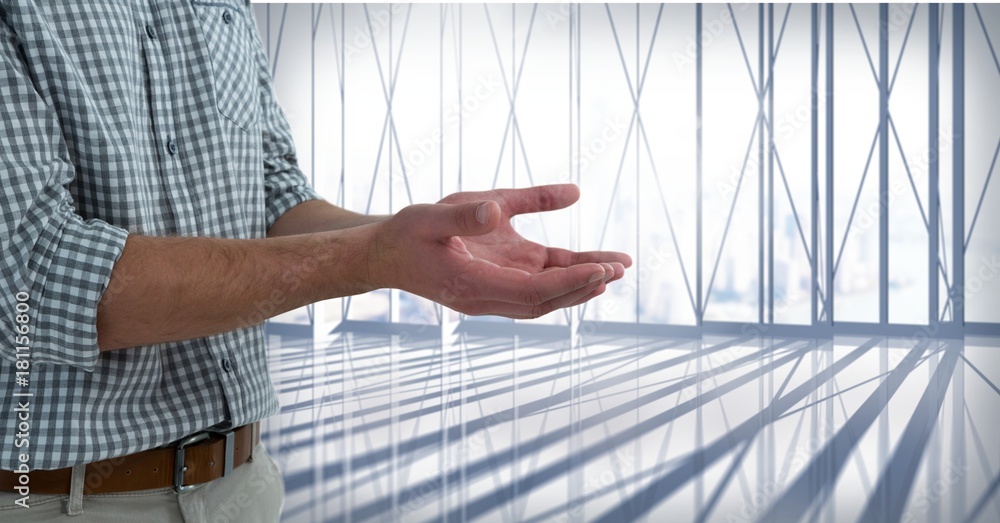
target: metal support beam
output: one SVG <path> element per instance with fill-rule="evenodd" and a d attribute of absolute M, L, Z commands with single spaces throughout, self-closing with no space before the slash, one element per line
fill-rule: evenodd
<path fill-rule="evenodd" d="M 350 320 L 341 322 L 330 331 L 329 335 L 344 333 L 359 333 L 369 335 L 399 336 L 401 342 L 437 340 L 440 336 L 503 337 L 518 335 L 523 338 L 552 339 L 568 338 L 574 333 L 590 336 L 653 336 L 697 339 L 714 336 L 783 337 L 822 339 L 837 336 L 883 336 L 903 340 L 899 347 L 911 347 L 913 340 L 930 338 L 955 339 L 974 336 L 978 345 L 1000 346 L 1000 325 L 974 322 L 963 326 L 942 323 L 936 331 L 927 325 L 904 324 L 879 325 L 874 323 L 838 322 L 834 327 L 790 324 L 766 325 L 750 323 L 709 321 L 700 326 L 581 320 L 575 325 L 549 325 L 524 322 L 518 323 L 505 323 L 477 320 L 453 320 L 454 314 L 446 313 L 446 326 L 439 325 Z M 270 322 L 266 325 L 268 335 L 308 337 L 307 325 Z"/>
<path fill-rule="evenodd" d="M 703 236 L 702 232 L 703 220 L 703 120 L 702 116 L 703 90 L 702 10 L 702 4 L 698 3 L 696 7 L 696 146 L 696 184 L 697 188 L 696 201 L 696 289 L 696 325 L 702 325 L 704 318 L 703 291 Z"/>
<path fill-rule="evenodd" d="M 757 92 L 758 96 L 758 163 L 757 167 L 758 173 L 758 323 L 764 324 L 765 296 L 764 289 L 765 283 L 764 236 L 765 232 L 764 225 L 764 184 L 765 180 L 764 163 L 764 72 L 764 7 L 762 3 L 758 7 L 758 72 L 757 76 L 758 84 Z"/>
<path fill-rule="evenodd" d="M 939 297 L 938 261 L 939 257 L 939 215 L 939 162 L 940 156 L 939 143 L 939 37 L 938 30 L 939 20 L 939 4 L 929 4 L 928 38 L 928 96 L 929 110 L 928 147 L 929 151 L 928 210 L 929 225 L 928 230 L 928 323 L 934 326 L 938 321 Z"/>
<path fill-rule="evenodd" d="M 827 4 L 826 9 L 827 18 L 826 23 L 826 156 L 826 221 L 825 225 L 826 255 L 825 271 L 826 275 L 826 309 L 827 325 L 832 326 L 835 318 L 834 299 L 835 292 L 834 285 L 834 232 L 833 225 L 834 213 L 833 209 L 834 195 L 834 136 L 833 132 L 834 118 L 834 72 L 833 68 L 834 58 L 834 4 Z"/>
<path fill-rule="evenodd" d="M 955 368 L 953 378 L 951 382 L 952 410 L 953 415 L 951 421 L 951 450 L 949 458 L 950 464 L 955 470 L 968 470 L 968 457 L 966 451 L 966 433 L 965 429 L 966 419 L 963 414 L 966 409 L 965 380 L 965 365 L 959 365 Z M 966 505 L 967 495 L 967 474 L 958 474 L 952 485 L 950 520 L 955 521 L 964 519 L 968 513 Z"/>
<path fill-rule="evenodd" d="M 1000 326 L 990 323 L 969 323 L 965 325 L 943 324 L 936 327 L 912 324 L 896 324 L 880 325 L 875 323 L 839 322 L 833 327 L 822 325 L 817 326 L 783 324 L 773 325 L 737 322 L 706 321 L 702 326 L 605 321 L 583 321 L 578 323 L 579 333 L 586 335 L 664 336 L 693 339 L 718 335 L 722 336 L 828 338 L 835 336 L 882 336 L 901 339 L 911 346 L 913 341 L 926 338 L 959 339 L 969 336 L 982 337 L 975 342 L 981 344 L 1000 344 Z M 517 334 L 525 338 L 568 338 L 573 331 L 571 325 L 550 325 L 524 322 L 518 323 L 505 323 L 477 320 L 452 321 L 445 330 L 450 335 L 462 334 L 470 337 L 510 336 Z M 433 340 L 443 332 L 440 325 L 348 320 L 341 322 L 330 331 L 330 335 L 341 333 L 356 333 L 400 336 L 402 341 Z M 308 337 L 308 325 L 269 322 L 267 328 L 268 335 Z"/>
<path fill-rule="evenodd" d="M 340 18 L 340 45 L 339 50 L 340 58 L 337 64 L 341 72 L 339 77 L 340 111 L 341 120 L 340 124 L 340 168 L 339 203 L 341 207 L 348 208 L 348 194 L 352 194 L 350 180 L 346 175 L 346 95 L 345 90 L 347 69 L 346 64 L 346 6 L 341 3 Z M 341 299 L 341 320 L 347 318 L 349 300 Z"/>
<path fill-rule="evenodd" d="M 774 275 L 774 167 L 775 151 L 773 126 L 768 126 L 768 194 L 767 198 L 768 220 L 767 236 L 768 240 L 767 269 L 768 296 L 767 300 L 768 308 L 768 323 L 774 324 L 774 292 L 775 288 Z M 768 69 L 767 78 L 767 93 L 768 101 L 767 116 L 769 121 L 773 122 L 774 116 L 774 79 L 773 75 L 774 69 L 774 7 L 773 3 L 767 5 L 767 65 Z"/>
<path fill-rule="evenodd" d="M 889 169 L 888 164 L 889 154 L 888 105 L 889 88 L 888 37 L 888 4 L 882 2 L 879 6 L 879 323 L 886 326 L 889 322 L 888 284 L 889 274 L 889 216 L 888 212 L 889 182 Z"/>
<path fill-rule="evenodd" d="M 811 101 L 810 105 L 811 137 L 811 199 L 810 203 L 811 217 L 810 232 L 812 257 L 810 287 L 810 324 L 815 325 L 819 322 L 817 301 L 818 273 L 818 198 L 818 69 L 819 47 L 818 39 L 819 9 L 818 4 L 811 4 L 811 46 L 810 50 L 811 72 Z"/>
<path fill-rule="evenodd" d="M 965 18 L 964 5 L 957 4 L 953 6 L 953 145 L 953 228 L 952 232 L 953 254 L 953 278 L 950 298 L 954 323 L 960 326 L 964 324 L 964 317 L 965 221 L 964 197 L 965 189 L 964 177 L 965 163 L 964 73 L 965 67 L 964 58 L 964 22 Z"/>

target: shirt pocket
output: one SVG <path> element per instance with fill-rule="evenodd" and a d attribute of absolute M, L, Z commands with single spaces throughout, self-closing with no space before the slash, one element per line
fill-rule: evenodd
<path fill-rule="evenodd" d="M 208 48 L 208 58 L 212 67 L 216 103 L 220 113 L 242 129 L 249 130 L 256 126 L 260 111 L 256 71 L 249 33 L 251 21 L 240 6 L 224 0 L 208 1 L 193 0 L 193 6 L 201 22 L 201 29 Z"/>

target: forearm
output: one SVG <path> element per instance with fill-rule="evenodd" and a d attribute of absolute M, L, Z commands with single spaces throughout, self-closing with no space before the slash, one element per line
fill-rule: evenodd
<path fill-rule="evenodd" d="M 565 207 L 579 196 L 574 187 L 556 186 L 488 193 L 459 193 L 456 203 L 420 204 L 407 207 L 392 217 L 358 215 L 321 201 L 305 202 L 283 213 L 263 239 L 164 238 L 129 235 L 97 309 L 98 344 L 101 351 L 202 337 L 249 326 L 309 303 L 391 286 L 433 300 L 465 314 L 496 314 L 514 318 L 535 318 L 556 309 L 580 304 L 604 292 L 606 283 L 620 277 L 631 260 L 626 254 L 599 251 L 579 253 L 543 247 L 523 239 L 509 226 L 510 215 Z M 504 201 L 506 210 L 494 199 L 481 196 L 494 196 Z"/>
<path fill-rule="evenodd" d="M 207 336 L 259 323 L 268 318 L 317 301 L 369 291 L 368 257 L 371 243 L 368 239 L 368 226 L 339 231 L 254 240 L 129 236 L 122 255 L 114 267 L 109 284 L 98 307 L 97 323 L 99 348 L 103 351 Z"/>
<path fill-rule="evenodd" d="M 267 232 L 268 237 L 275 237 L 345 229 L 386 220 L 388 215 L 363 215 L 336 206 L 324 200 L 311 200 L 302 203 L 288 210 L 275 222 Z"/>

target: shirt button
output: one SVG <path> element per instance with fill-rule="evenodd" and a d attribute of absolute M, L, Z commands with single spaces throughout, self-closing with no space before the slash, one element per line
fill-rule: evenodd
<path fill-rule="evenodd" d="M 153 30 L 152 26 L 147 24 L 145 27 L 145 31 L 147 35 L 150 39 L 155 39 L 156 37 L 154 30 Z"/>
<path fill-rule="evenodd" d="M 229 358 L 223 358 L 222 363 L 223 370 L 228 373 L 232 371 L 232 366 L 231 362 Z"/>
<path fill-rule="evenodd" d="M 167 151 L 168 151 L 170 155 L 175 155 L 178 151 L 178 147 L 176 143 L 173 139 L 168 138 L 167 147 Z"/>
<path fill-rule="evenodd" d="M 230 24 L 232 21 L 232 15 L 230 11 L 229 10 L 225 10 L 222 15 L 222 19 L 225 24 Z"/>

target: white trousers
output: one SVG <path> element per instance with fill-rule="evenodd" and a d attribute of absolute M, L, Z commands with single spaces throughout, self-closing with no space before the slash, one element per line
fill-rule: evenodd
<path fill-rule="evenodd" d="M 267 453 L 262 444 L 258 444 L 253 453 L 254 461 L 245 463 L 234 470 L 231 476 L 220 478 L 187 492 L 178 494 L 171 487 L 166 488 L 111 494 L 82 495 L 83 475 L 74 473 L 72 495 L 51 495 L 33 494 L 29 496 L 27 509 L 15 504 L 20 495 L 12 492 L 0 492 L 0 521 L 36 522 L 67 521 L 78 523 L 100 522 L 107 523 L 143 521 L 147 522 L 208 523 L 274 523 L 279 520 L 284 498 L 284 484 L 277 464 Z"/>

